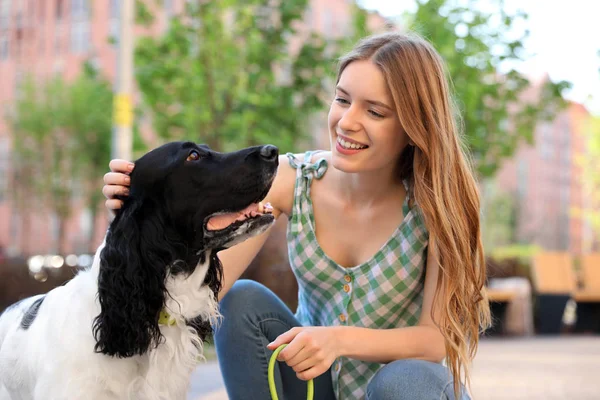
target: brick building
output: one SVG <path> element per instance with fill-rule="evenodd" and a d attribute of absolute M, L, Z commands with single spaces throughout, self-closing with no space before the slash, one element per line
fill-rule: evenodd
<path fill-rule="evenodd" d="M 41 82 L 57 74 L 70 81 L 77 76 L 84 61 L 89 60 L 111 81 L 115 79 L 117 47 L 109 42 L 109 37 L 117 37 L 119 21 L 119 0 L 92 1 L 88 0 L 0 0 L 0 245 L 8 249 L 11 254 L 22 254 L 26 255 L 56 252 L 58 231 L 56 218 L 43 210 L 30 215 L 20 215 L 11 203 L 10 186 L 19 182 L 13 182 L 11 172 L 11 134 L 5 116 L 11 109 L 11 105 L 25 76 L 29 73 Z M 342 35 L 350 31 L 352 0 L 311 0 L 304 19 L 306 29 L 317 31 L 328 37 Z M 100 241 L 107 227 L 107 217 L 105 213 L 98 217 L 95 232 L 91 232 L 93 226 L 89 210 L 76 206 L 72 218 L 67 222 L 66 241 L 70 252 L 87 252 L 86 244 L 91 236 L 93 241 Z M 169 17 L 183 9 L 185 0 L 164 0 L 157 14 L 157 22 L 151 31 L 136 27 L 136 34 L 160 34 L 168 25 Z M 387 21 L 377 14 L 370 14 L 369 25 L 375 28 L 386 26 Z"/>
<path fill-rule="evenodd" d="M 516 240 L 522 243 L 535 244 L 549 250 L 569 251 L 575 254 L 589 252 L 594 242 L 593 233 L 590 224 L 574 214 L 572 210 L 586 207 L 581 168 L 577 164 L 577 157 L 585 152 L 587 138 L 590 133 L 590 114 L 583 105 L 572 102 L 550 122 L 541 122 L 536 126 L 533 145 L 522 145 L 511 160 L 506 161 L 495 179 L 500 189 L 512 195 L 516 205 Z"/>

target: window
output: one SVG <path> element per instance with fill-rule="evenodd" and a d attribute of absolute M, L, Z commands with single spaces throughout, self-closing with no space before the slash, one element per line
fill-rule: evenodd
<path fill-rule="evenodd" d="M 75 53 L 84 53 L 88 51 L 90 47 L 90 25 L 88 19 L 80 21 L 73 21 L 71 29 L 71 51 Z"/>
<path fill-rule="evenodd" d="M 86 53 L 89 49 L 91 40 L 90 33 L 90 24 L 89 17 L 90 13 L 88 0 L 71 0 L 71 22 L 72 20 L 71 29 L 71 51 L 74 53 Z"/>
<path fill-rule="evenodd" d="M 0 35 L 0 62 L 8 59 L 9 57 L 9 41 L 7 35 L 8 34 L 3 33 L 1 34 Z"/>
<path fill-rule="evenodd" d="M 56 54 L 60 54 L 62 50 L 62 30 L 63 32 L 62 26 L 55 26 L 54 35 L 54 50 Z"/>
<path fill-rule="evenodd" d="M 61 76 L 63 74 L 64 70 L 64 61 L 62 60 L 55 60 L 53 67 L 53 72 L 52 70 L 53 75 L 57 76 Z"/>
<path fill-rule="evenodd" d="M 310 31 L 314 28 L 314 11 L 312 5 L 311 6 L 310 4 L 306 7 L 304 20 Z"/>
<path fill-rule="evenodd" d="M 38 51 L 40 55 L 43 55 L 45 50 L 45 42 L 46 38 L 45 27 L 43 23 L 44 22 L 39 22 L 38 31 L 39 32 L 38 37 Z"/>
<path fill-rule="evenodd" d="M 62 0 L 57 0 L 56 3 L 56 19 L 59 23 L 60 22 L 63 20 L 64 14 L 64 1 Z"/>
<path fill-rule="evenodd" d="M 71 3 L 71 14 L 74 19 L 79 18 L 88 18 L 90 13 L 89 7 L 88 0 L 72 0 Z"/>
<path fill-rule="evenodd" d="M 547 160 L 553 157 L 554 153 L 554 145 L 552 127 L 549 123 L 543 123 L 539 128 L 539 150 L 542 158 Z"/>
<path fill-rule="evenodd" d="M 119 1 L 117 0 L 110 0 L 110 8 L 109 23 L 108 36 L 111 40 L 111 42 L 117 45 L 119 38 L 119 16 L 120 18 Z"/>
<path fill-rule="evenodd" d="M 518 162 L 517 167 L 517 194 L 520 199 L 524 199 L 527 195 L 529 182 L 528 181 L 528 164 L 526 160 L 521 158 Z"/>
<path fill-rule="evenodd" d="M 172 17 L 174 14 L 174 7 L 173 0 L 163 0 L 164 10 L 167 17 Z"/>
<path fill-rule="evenodd" d="M 38 19 L 42 22 L 45 18 L 46 7 L 47 3 L 45 1 L 38 6 Z"/>
<path fill-rule="evenodd" d="M 18 70 L 17 70 L 15 74 L 14 85 L 14 92 L 15 98 L 20 98 L 22 94 L 22 88 L 24 81 L 24 76 L 22 71 Z"/>
<path fill-rule="evenodd" d="M 89 208 L 85 208 L 81 213 L 79 219 L 80 238 L 86 241 L 90 240 L 92 234 L 93 222 L 93 216 Z"/>
<path fill-rule="evenodd" d="M 49 217 L 49 225 L 50 238 L 52 245 L 52 251 L 58 252 L 60 244 L 59 245 L 60 236 L 59 238 L 60 232 L 60 218 L 53 212 Z"/>
<path fill-rule="evenodd" d="M 35 8 L 35 0 L 29 0 L 27 7 L 27 18 L 28 24 L 33 25 L 35 22 L 35 15 L 36 17 Z M 40 7 L 44 6 L 40 3 Z"/>
<path fill-rule="evenodd" d="M 324 35 L 326 38 L 330 38 L 333 36 L 334 32 L 334 25 L 333 27 L 334 19 L 333 14 L 330 8 L 326 8 L 324 11 L 323 18 L 323 31 Z"/>
<path fill-rule="evenodd" d="M 7 28 L 9 25 L 10 20 L 11 0 L 0 0 L 0 29 Z"/>
<path fill-rule="evenodd" d="M 110 19 L 118 19 L 119 17 L 120 12 L 119 7 L 119 1 L 117 0 L 110 0 Z"/>

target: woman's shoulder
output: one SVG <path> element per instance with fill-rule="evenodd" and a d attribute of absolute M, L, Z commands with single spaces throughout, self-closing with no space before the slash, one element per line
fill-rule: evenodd
<path fill-rule="evenodd" d="M 296 169 L 299 166 L 303 164 L 313 164 L 324 158 L 328 162 L 330 159 L 331 152 L 327 150 L 311 150 L 303 153 L 286 153 L 285 156 L 288 160 L 288 164 Z"/>
<path fill-rule="evenodd" d="M 330 152 L 321 150 L 316 150 L 303 153 L 287 153 L 279 156 L 279 166 L 278 171 L 267 199 L 274 208 L 287 215 L 290 215 L 293 206 L 295 186 L 298 170 L 303 164 L 310 165 L 317 163 L 320 159 L 325 158 L 328 162 Z"/>

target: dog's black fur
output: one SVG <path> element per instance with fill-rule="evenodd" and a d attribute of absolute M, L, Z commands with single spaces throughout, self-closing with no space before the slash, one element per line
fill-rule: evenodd
<path fill-rule="evenodd" d="M 222 268 L 216 252 L 231 245 L 235 237 L 236 224 L 220 231 L 205 231 L 208 216 L 221 211 L 238 211 L 265 198 L 278 167 L 278 150 L 273 146 L 258 146 L 231 153 L 217 153 L 205 146 L 187 142 L 174 142 L 155 149 L 138 160 L 131 175 L 130 195 L 121 199 L 125 202 L 110 226 L 102 253 L 98 283 L 98 294 L 101 312 L 94 321 L 93 330 L 96 343 L 95 350 L 106 355 L 125 357 L 141 354 L 160 343 L 161 335 L 157 318 L 165 303 L 165 281 L 168 275 L 191 274 L 199 263 L 210 257 L 210 267 L 205 280 L 216 296 L 221 286 Z M 211 333 L 209 321 L 191 321 L 187 322 L 195 327 L 201 336 Z M 265 215 L 252 220 L 253 227 L 272 223 L 273 216 Z M 201 157 L 196 161 L 187 159 L 193 151 Z"/>
<path fill-rule="evenodd" d="M 21 329 L 27 330 L 32 325 L 36 318 L 40 307 L 43 302 L 45 298 L 45 295 L 43 295 L 32 303 L 32 304 L 24 314 L 20 324 Z"/>

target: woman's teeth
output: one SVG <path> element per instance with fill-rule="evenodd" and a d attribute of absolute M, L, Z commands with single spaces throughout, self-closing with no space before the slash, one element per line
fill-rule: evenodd
<path fill-rule="evenodd" d="M 337 141 L 343 148 L 348 149 L 353 149 L 357 150 L 360 149 L 364 149 L 368 147 L 369 146 L 360 145 L 353 143 L 347 142 L 340 137 L 338 135 L 337 140 Z"/>

